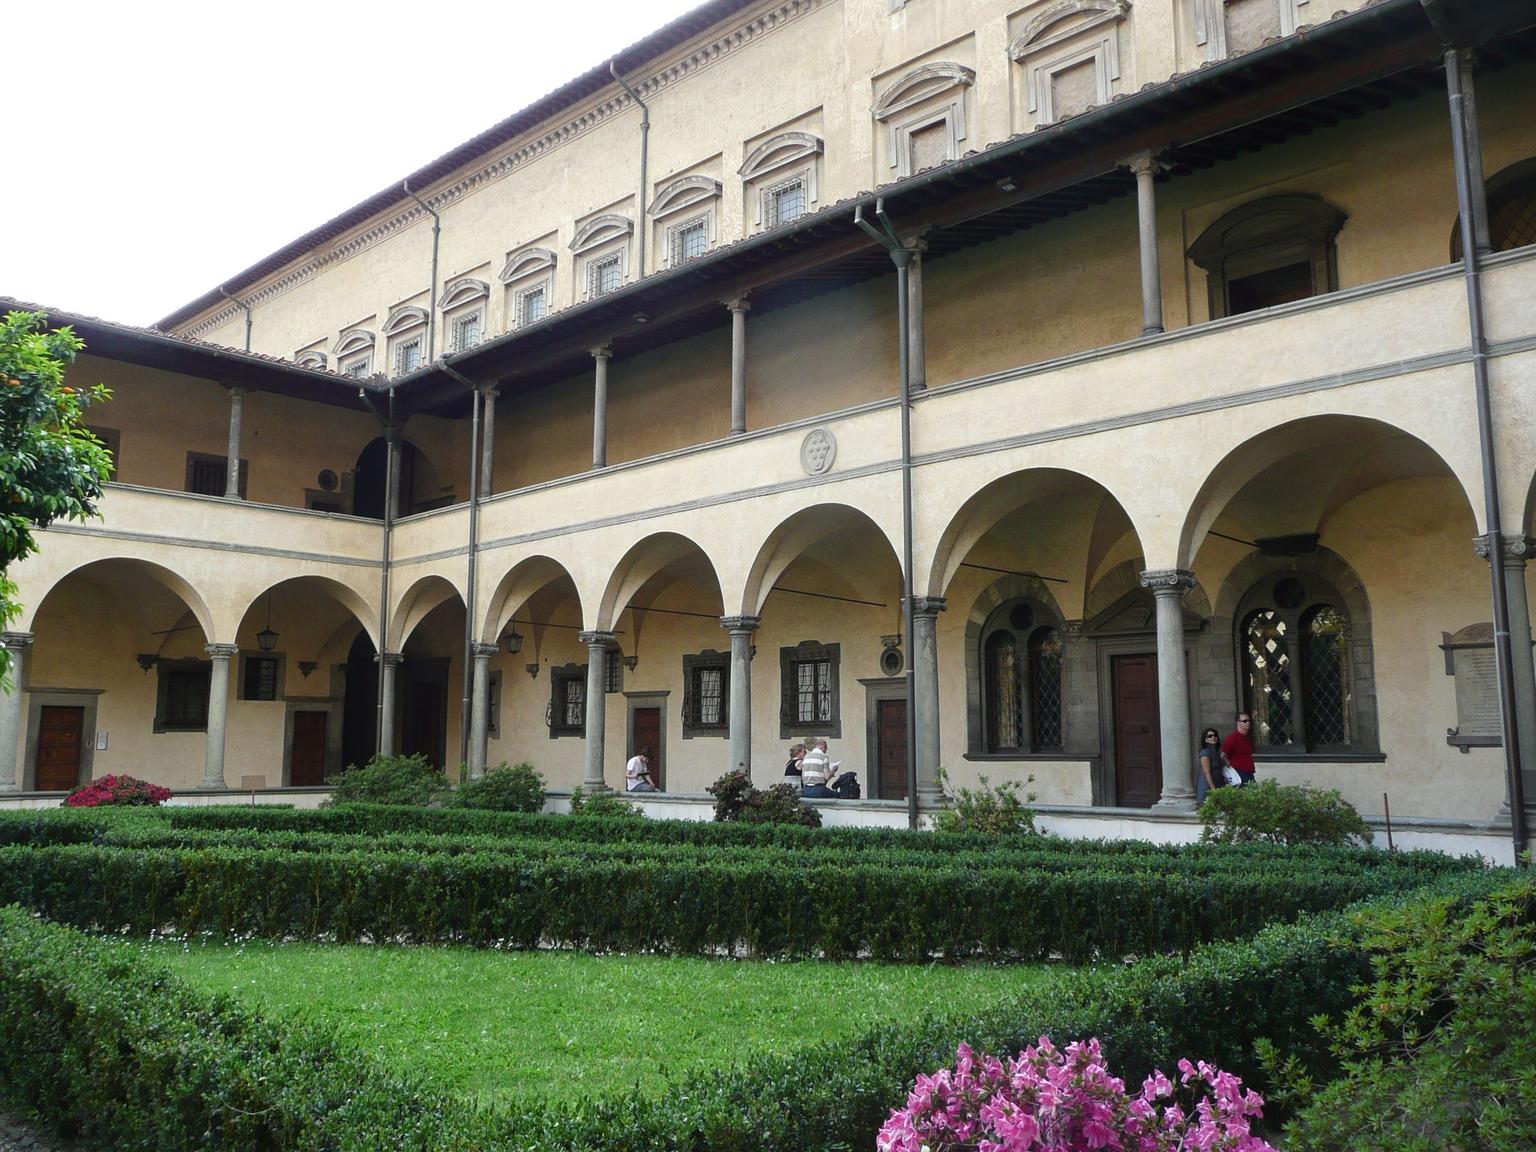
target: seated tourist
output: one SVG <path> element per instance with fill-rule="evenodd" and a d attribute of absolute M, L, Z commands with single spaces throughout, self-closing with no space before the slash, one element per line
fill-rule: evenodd
<path fill-rule="evenodd" d="M 827 740 L 818 739 L 809 743 L 808 749 L 800 763 L 802 787 L 802 795 L 808 798 L 837 798 L 837 794 L 828 786 L 833 771 L 827 749 Z"/>
<path fill-rule="evenodd" d="M 636 755 L 629 760 L 625 768 L 626 790 L 632 792 L 653 792 L 657 790 L 650 779 L 649 759 L 651 749 L 647 746 L 641 748 Z"/>
<path fill-rule="evenodd" d="M 791 746 L 789 750 L 789 757 L 784 770 L 784 782 L 797 789 L 802 786 L 802 771 L 800 765 L 807 751 L 805 744 L 798 743 Z"/>

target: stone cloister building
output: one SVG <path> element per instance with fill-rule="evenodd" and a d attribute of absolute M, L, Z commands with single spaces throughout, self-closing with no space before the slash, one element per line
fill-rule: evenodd
<path fill-rule="evenodd" d="M 0 789 L 47 793 L 116 770 L 188 790 L 303 788 L 378 751 L 421 751 L 446 767 L 530 760 L 555 787 L 619 785 L 626 756 L 650 744 L 666 791 L 696 794 L 734 764 L 776 781 L 789 742 L 822 734 L 875 798 L 935 800 L 938 769 L 959 785 L 1030 778 L 1044 805 L 1187 812 L 1199 730 L 1254 709 L 1262 775 L 1335 787 L 1367 813 L 1509 829 L 1506 710 L 1527 766 L 1536 765 L 1536 711 L 1526 575 L 1536 451 L 1536 12 L 1514 0 L 713 0 L 143 330 L 52 309 L 88 343 L 72 377 L 114 390 L 90 419 L 118 456 L 100 521 L 55 526 L 16 574 L 28 609 L 5 639 L 21 688 L 0 701 Z M 1509 615 L 1511 709 L 1500 708 L 1489 533 Z M 902 607 L 910 552 L 911 641 Z"/>

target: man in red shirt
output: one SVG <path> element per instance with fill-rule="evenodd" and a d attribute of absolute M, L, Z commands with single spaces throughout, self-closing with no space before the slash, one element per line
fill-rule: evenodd
<path fill-rule="evenodd" d="M 1246 712 L 1241 712 L 1236 715 L 1236 729 L 1225 738 L 1221 748 L 1223 763 L 1237 771 L 1240 778 L 1239 785 L 1245 786 L 1253 782 L 1255 775 L 1254 752 L 1250 734 L 1251 728 L 1251 715 Z"/>

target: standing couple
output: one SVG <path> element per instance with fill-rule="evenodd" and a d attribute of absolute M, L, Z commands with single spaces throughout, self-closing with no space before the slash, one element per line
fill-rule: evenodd
<path fill-rule="evenodd" d="M 1209 790 L 1231 785 L 1245 786 L 1253 782 L 1255 775 L 1254 750 L 1251 735 L 1251 713 L 1244 711 L 1236 714 L 1236 728 L 1223 741 L 1216 728 L 1206 728 L 1202 736 L 1197 781 L 1197 804 L 1203 804 Z"/>

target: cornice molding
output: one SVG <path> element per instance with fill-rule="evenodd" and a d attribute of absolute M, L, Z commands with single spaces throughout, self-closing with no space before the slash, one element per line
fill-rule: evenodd
<path fill-rule="evenodd" d="M 598 100 L 564 122 L 525 139 L 523 143 L 483 163 L 424 199 L 435 211 L 584 135 L 632 106 L 633 100 L 623 92 Z M 644 99 L 732 56 L 742 48 L 826 6 L 831 0 L 785 0 L 697 48 L 641 81 L 631 78 L 630 83 Z M 331 265 L 361 253 L 406 228 L 428 218 L 424 209 L 413 204 L 375 222 L 289 269 L 261 287 L 244 293 L 245 302 L 255 307 L 279 297 Z M 175 334 L 199 339 L 241 315 L 239 307 L 230 305 L 178 330 Z"/>

